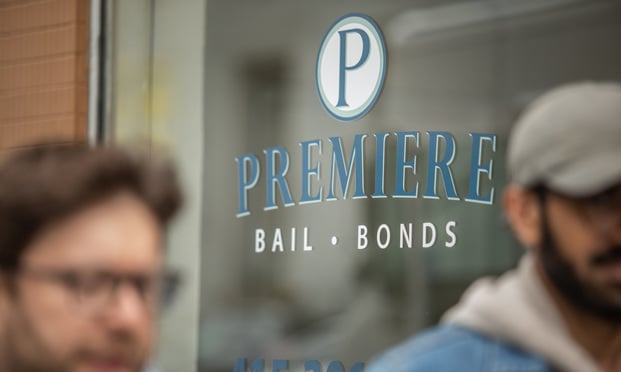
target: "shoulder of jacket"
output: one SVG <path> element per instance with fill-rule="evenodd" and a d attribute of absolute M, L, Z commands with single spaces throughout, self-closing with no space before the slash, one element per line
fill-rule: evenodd
<path fill-rule="evenodd" d="M 473 371 L 493 371 L 506 370 L 509 366 L 517 371 L 547 371 L 545 361 L 538 357 L 511 346 L 501 341 L 462 327 L 450 325 L 442 325 L 431 329 L 407 340 L 401 344 L 389 350 L 370 363 L 369 368 L 365 368 L 365 372 L 423 372 L 432 371 L 436 372 Z"/>

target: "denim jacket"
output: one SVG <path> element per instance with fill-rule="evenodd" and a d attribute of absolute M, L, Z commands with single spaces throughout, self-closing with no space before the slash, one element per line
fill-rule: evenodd
<path fill-rule="evenodd" d="M 533 257 L 526 253 L 517 269 L 509 271 L 498 278 L 481 278 L 471 285 L 458 303 L 443 316 L 441 325 L 411 339 L 387 352 L 368 368 L 366 372 L 401 372 L 406 371 L 421 372 L 537 372 L 557 370 L 567 372 L 596 372 L 600 370 L 595 360 L 570 334 L 560 313 L 537 274 Z"/>
<path fill-rule="evenodd" d="M 545 360 L 538 356 L 524 351 L 499 340 L 493 339 L 466 328 L 454 325 L 441 325 L 409 339 L 402 344 L 390 350 L 371 363 L 364 372 L 550 372 L 555 371 Z"/>

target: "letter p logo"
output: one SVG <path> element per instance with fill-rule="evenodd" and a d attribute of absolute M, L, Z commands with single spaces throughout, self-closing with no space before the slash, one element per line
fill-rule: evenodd
<path fill-rule="evenodd" d="M 353 29 L 349 30 L 338 31 L 340 38 L 340 52 L 339 75 L 339 98 L 336 107 L 349 107 L 345 99 L 345 90 L 346 70 L 354 70 L 359 68 L 368 60 L 369 54 L 369 37 L 365 31 L 361 29 Z M 358 34 L 362 43 L 362 51 L 359 60 L 352 66 L 347 66 L 347 35 L 351 33 Z"/>
<path fill-rule="evenodd" d="M 323 105 L 330 114 L 338 120 L 347 121 L 355 120 L 363 116 L 373 107 L 382 89 L 386 70 L 386 51 L 383 37 L 377 24 L 368 16 L 359 14 L 349 14 L 337 20 L 324 37 L 318 55 L 316 69 L 316 80 L 318 92 Z"/>

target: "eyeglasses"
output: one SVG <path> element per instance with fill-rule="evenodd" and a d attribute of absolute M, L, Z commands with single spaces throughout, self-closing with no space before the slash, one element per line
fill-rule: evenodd
<path fill-rule="evenodd" d="M 137 293 L 147 309 L 152 310 L 159 308 L 165 309 L 171 304 L 180 280 L 179 276 L 176 272 L 170 271 L 148 275 L 142 274 L 122 274 L 106 271 L 82 271 L 69 269 L 41 268 L 23 265 L 16 272 L 20 275 L 27 276 L 34 279 L 54 282 L 60 285 L 69 292 L 80 308 L 90 313 L 101 311 L 109 305 L 115 297 L 118 289 L 124 283 L 128 283 Z"/>
<path fill-rule="evenodd" d="M 621 186 L 617 186 L 591 197 L 578 199 L 578 202 L 584 213 L 592 223 L 595 226 L 606 236 L 610 236 L 614 230 L 621 226 Z"/>
<path fill-rule="evenodd" d="M 612 236 L 613 232 L 617 229 L 621 228 L 621 186 L 617 186 L 592 196 L 581 198 L 574 198 L 563 195 L 547 189 L 538 189 L 540 196 L 544 198 L 546 193 L 551 192 L 573 203 L 589 223 L 595 228 L 604 236 L 608 238 Z"/>

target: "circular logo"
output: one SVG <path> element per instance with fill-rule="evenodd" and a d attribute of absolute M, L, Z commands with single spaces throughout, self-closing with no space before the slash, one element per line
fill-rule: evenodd
<path fill-rule="evenodd" d="M 333 24 L 324 37 L 319 50 L 316 65 L 316 83 L 319 96 L 324 107 L 336 119 L 344 121 L 351 121 L 361 118 L 373 107 L 382 89 L 386 72 L 386 49 L 382 34 L 377 24 L 368 16 L 361 14 L 349 14 L 340 18 Z"/>

